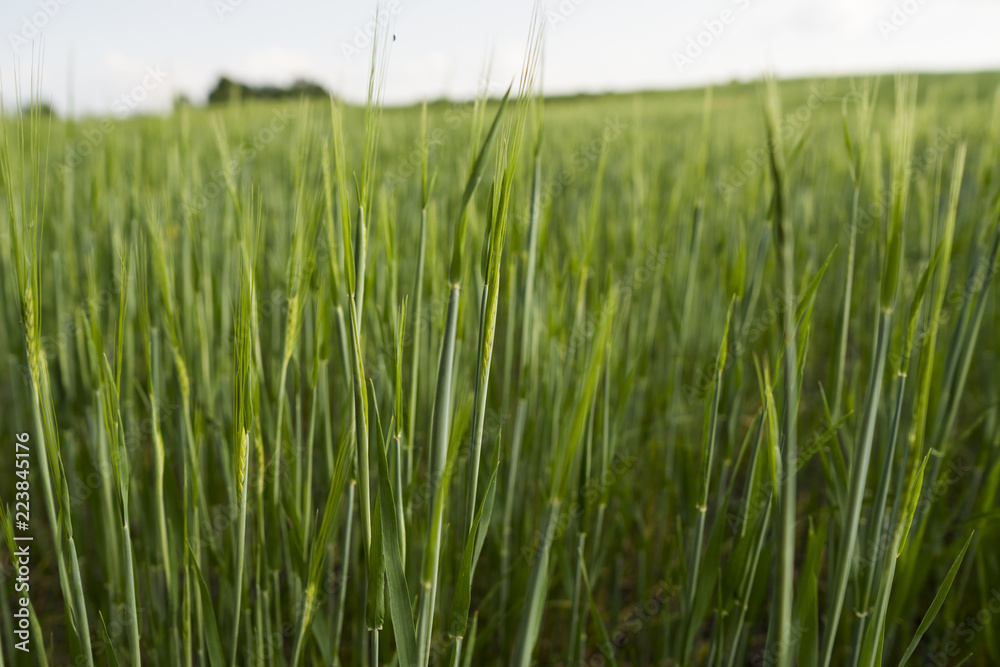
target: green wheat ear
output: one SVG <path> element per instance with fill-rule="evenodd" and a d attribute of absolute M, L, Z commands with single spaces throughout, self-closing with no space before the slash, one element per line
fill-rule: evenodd
<path fill-rule="evenodd" d="M 237 576 L 235 608 L 230 655 L 230 666 L 234 667 L 237 660 L 243 575 L 245 557 L 250 441 L 256 431 L 255 412 L 258 371 L 255 363 L 254 334 L 257 327 L 255 281 L 260 238 L 261 202 L 257 199 L 255 207 L 251 196 L 251 211 L 253 216 L 240 221 L 239 255 L 237 265 L 237 288 L 233 314 L 234 332 L 233 359 L 233 441 L 237 495 Z"/>
<path fill-rule="evenodd" d="M 253 332 L 256 326 L 255 299 L 255 287 L 256 259 L 259 252 L 259 210 L 256 224 L 246 222 L 243 226 L 239 250 L 236 300 L 234 304 L 233 393 L 234 407 L 233 440 L 237 464 L 236 474 L 238 495 L 243 497 L 248 474 L 249 444 L 254 428 L 254 386 L 257 376 L 253 346 Z"/>

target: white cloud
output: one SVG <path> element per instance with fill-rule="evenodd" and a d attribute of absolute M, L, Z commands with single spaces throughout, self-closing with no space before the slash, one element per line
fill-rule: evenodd
<path fill-rule="evenodd" d="M 133 75 L 142 71 L 144 64 L 140 59 L 128 55 L 118 50 L 111 50 L 105 52 L 102 59 L 104 67 L 116 74 Z"/>
<path fill-rule="evenodd" d="M 248 78 L 262 82 L 284 82 L 295 78 L 313 76 L 317 73 L 319 69 L 311 58 L 305 53 L 301 51 L 290 50 L 279 47 L 270 47 L 263 51 L 251 53 L 245 58 L 245 64 L 239 65 L 239 71 Z"/>

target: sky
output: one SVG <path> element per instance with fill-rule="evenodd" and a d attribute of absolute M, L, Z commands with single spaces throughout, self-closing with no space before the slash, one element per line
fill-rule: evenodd
<path fill-rule="evenodd" d="M 681 88 L 750 79 L 770 70 L 782 77 L 923 71 L 1000 70 L 1000 3 L 995 0 L 544 0 L 541 6 L 546 33 L 542 80 L 546 95 Z M 32 62 L 41 67 L 41 97 L 63 114 L 150 113 L 167 109 L 176 95 L 182 94 L 200 104 L 222 74 L 253 84 L 285 85 L 300 77 L 315 80 L 349 101 L 365 99 L 376 1 L 318 0 L 1 0 L 0 5 L 0 83 L 6 105 L 29 94 Z M 489 91 L 501 91 L 518 76 L 535 0 L 381 0 L 393 35 L 385 95 L 386 104 L 405 104 L 441 98 L 467 99 L 483 87 L 486 62 L 490 62 Z"/>

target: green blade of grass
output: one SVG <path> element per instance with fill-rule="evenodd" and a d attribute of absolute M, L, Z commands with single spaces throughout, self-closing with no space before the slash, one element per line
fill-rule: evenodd
<path fill-rule="evenodd" d="M 936 617 L 946 599 L 960 568 L 967 550 L 976 531 L 971 531 L 962 548 L 956 557 L 945 578 L 942 582 L 931 604 L 920 623 L 900 661 L 900 667 L 905 664 L 915 651 L 921 639 Z"/>
<path fill-rule="evenodd" d="M 214 607 L 210 591 L 200 569 L 197 564 L 196 559 L 192 558 L 193 568 L 197 578 L 197 582 L 202 592 L 202 598 L 205 602 L 205 617 L 206 625 L 204 636 L 208 650 L 208 654 L 211 667 L 222 667 L 226 664 L 224 659 Z M 187 549 L 191 551 L 191 545 L 187 543 Z"/>

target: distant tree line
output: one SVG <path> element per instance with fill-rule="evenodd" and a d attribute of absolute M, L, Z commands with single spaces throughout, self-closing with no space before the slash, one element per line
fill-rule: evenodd
<path fill-rule="evenodd" d="M 209 105 L 245 100 L 271 100 L 294 99 L 302 97 L 329 97 L 329 92 L 322 86 L 314 82 L 303 79 L 297 79 L 291 85 L 284 87 L 270 85 L 262 86 L 253 86 L 222 76 L 218 81 L 213 90 L 209 93 L 208 100 Z"/>
<path fill-rule="evenodd" d="M 208 95 L 208 104 L 212 105 L 249 100 L 294 100 L 302 97 L 317 98 L 329 98 L 330 92 L 318 83 L 304 79 L 297 79 L 286 87 L 270 85 L 254 86 L 222 76 Z M 38 114 L 42 117 L 58 117 L 59 115 L 53 106 L 46 100 L 32 100 L 23 105 L 22 109 L 26 115 Z M 174 96 L 173 105 L 175 109 L 181 106 L 195 106 L 190 98 L 182 92 Z"/>

